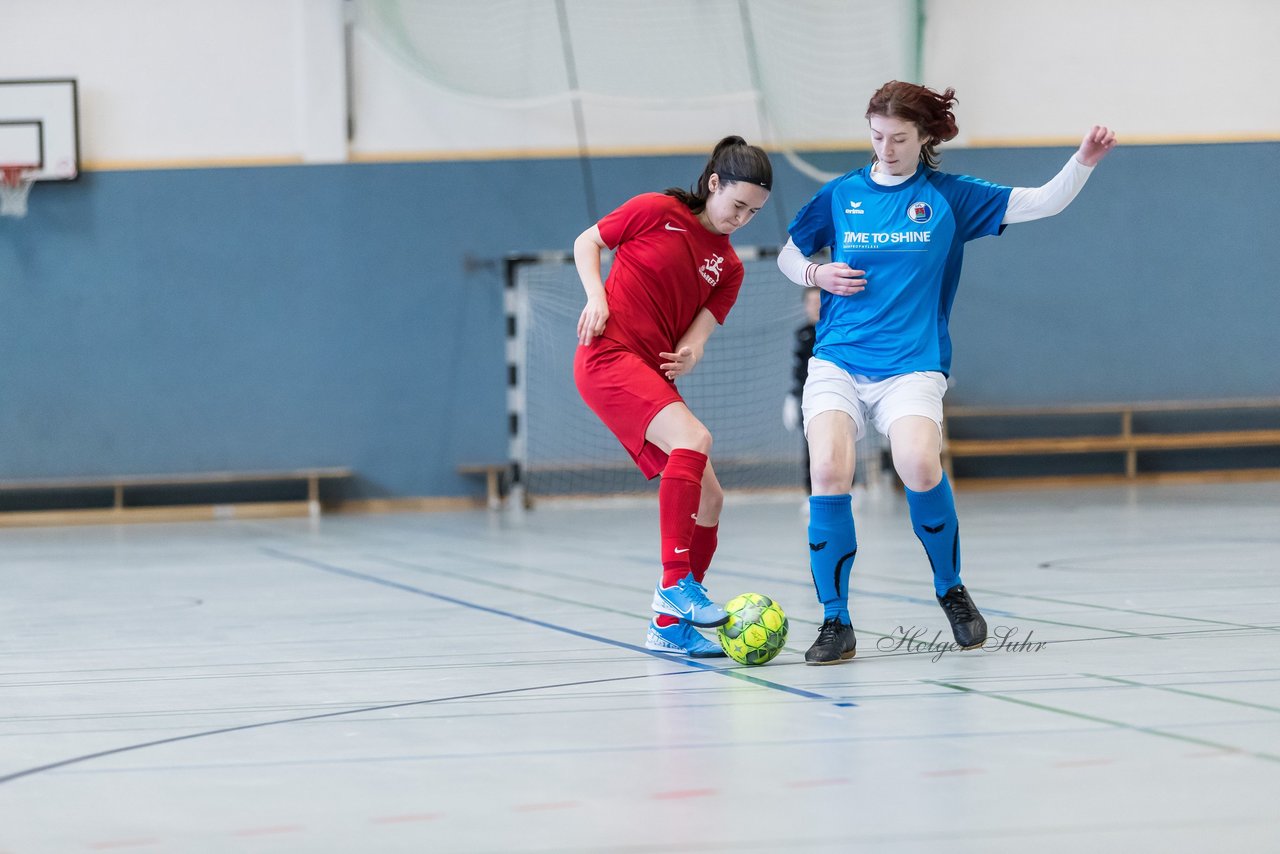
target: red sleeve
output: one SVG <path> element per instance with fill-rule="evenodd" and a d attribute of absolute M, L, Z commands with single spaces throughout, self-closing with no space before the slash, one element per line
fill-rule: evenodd
<path fill-rule="evenodd" d="M 728 275 L 723 277 L 715 288 L 703 307 L 711 312 L 719 324 L 723 325 L 730 310 L 736 302 L 744 276 L 743 267 L 739 261 L 731 269 Z"/>
<path fill-rule="evenodd" d="M 610 249 L 616 249 L 620 243 L 635 236 L 658 222 L 664 214 L 663 200 L 668 198 L 662 193 L 647 193 L 632 198 L 600 220 L 597 225 L 601 238 Z"/>

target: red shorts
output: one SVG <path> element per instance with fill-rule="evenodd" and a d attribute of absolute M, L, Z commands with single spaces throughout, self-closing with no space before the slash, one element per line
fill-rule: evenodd
<path fill-rule="evenodd" d="M 576 348 L 574 364 L 575 382 L 583 400 L 622 444 L 646 478 L 651 479 L 659 475 L 665 467 L 669 455 L 644 438 L 652 418 L 666 406 L 683 400 L 676 387 L 640 357 L 609 339 L 597 338 L 589 346 Z"/>

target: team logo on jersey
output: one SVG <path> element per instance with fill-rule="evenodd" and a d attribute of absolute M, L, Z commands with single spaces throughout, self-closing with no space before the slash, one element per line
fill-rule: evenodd
<path fill-rule="evenodd" d="M 932 217 L 933 212 L 930 205 L 922 201 L 917 201 L 912 203 L 908 206 L 907 213 L 909 219 L 918 224 L 923 224 L 929 222 Z"/>
<path fill-rule="evenodd" d="M 862 207 L 862 202 L 850 201 L 848 206 L 844 212 L 847 215 L 865 214 L 865 211 L 861 209 Z"/>
<path fill-rule="evenodd" d="M 714 254 L 704 261 L 698 271 L 707 282 L 713 287 L 717 285 L 721 275 L 724 258 Z"/>

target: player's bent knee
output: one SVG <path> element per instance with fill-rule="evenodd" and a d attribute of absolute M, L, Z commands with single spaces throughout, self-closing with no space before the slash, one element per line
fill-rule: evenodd
<path fill-rule="evenodd" d="M 821 461 L 813 460 L 811 464 L 810 474 L 814 494 L 838 494 L 849 491 L 852 486 L 853 470 L 848 466 L 836 461 Z"/>
<path fill-rule="evenodd" d="M 711 434 L 705 427 L 700 425 L 685 431 L 678 439 L 674 447 L 686 448 L 706 455 L 710 454 L 713 441 Z"/>
<path fill-rule="evenodd" d="M 942 469 L 940 459 L 934 457 L 922 456 L 894 460 L 894 466 L 904 486 L 914 492 L 922 492 L 929 491 L 940 483 L 942 476 Z"/>

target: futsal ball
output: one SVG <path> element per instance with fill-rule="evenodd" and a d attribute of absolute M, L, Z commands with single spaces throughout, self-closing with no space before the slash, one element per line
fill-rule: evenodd
<path fill-rule="evenodd" d="M 788 631 L 788 621 L 781 607 L 767 596 L 755 593 L 745 593 L 730 600 L 724 607 L 729 616 L 728 621 L 717 629 L 718 638 L 727 655 L 739 663 L 750 665 L 764 664 L 776 657 L 785 644 Z"/>

